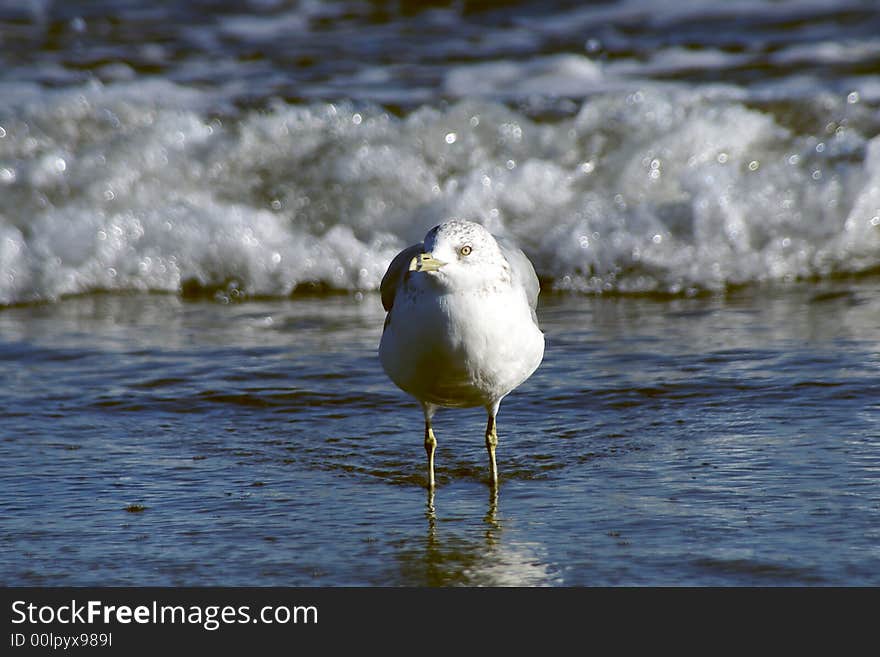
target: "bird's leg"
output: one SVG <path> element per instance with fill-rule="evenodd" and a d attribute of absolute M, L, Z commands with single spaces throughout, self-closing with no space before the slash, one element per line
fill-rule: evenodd
<path fill-rule="evenodd" d="M 498 479 L 496 460 L 495 456 L 495 452 L 498 441 L 496 427 L 495 412 L 491 409 L 488 415 L 488 421 L 486 429 L 486 445 L 489 457 L 490 475 L 491 483 L 493 487 L 497 487 Z"/>
<path fill-rule="evenodd" d="M 432 491 L 435 487 L 434 466 L 434 454 L 437 443 L 431 424 L 430 418 L 426 418 L 425 423 L 425 437 L 424 444 L 427 456 L 428 466 L 428 473 L 429 487 Z"/>
<path fill-rule="evenodd" d="M 437 443 L 432 427 L 431 421 L 436 408 L 432 405 L 424 402 L 422 405 L 425 419 L 425 433 L 424 444 L 426 452 L 428 464 L 428 476 L 429 490 L 433 491 L 435 486 L 434 467 L 434 454 Z"/>

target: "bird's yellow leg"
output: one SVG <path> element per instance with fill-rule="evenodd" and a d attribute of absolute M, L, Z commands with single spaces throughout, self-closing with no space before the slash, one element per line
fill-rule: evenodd
<path fill-rule="evenodd" d="M 489 457 L 490 475 L 491 482 L 493 487 L 497 486 L 498 481 L 498 477 L 495 453 L 498 441 L 497 434 L 495 416 L 490 411 L 486 431 L 486 445 Z"/>
<path fill-rule="evenodd" d="M 428 466 L 428 475 L 429 489 L 433 490 L 435 486 L 434 467 L 434 454 L 437 443 L 431 424 L 430 418 L 426 418 L 425 423 L 425 437 L 424 444 L 427 456 Z"/>

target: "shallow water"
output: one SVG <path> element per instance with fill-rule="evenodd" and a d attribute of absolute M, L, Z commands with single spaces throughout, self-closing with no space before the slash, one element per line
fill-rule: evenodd
<path fill-rule="evenodd" d="M 323 297 L 226 305 L 159 295 L 82 297 L 48 305 L 8 308 L 0 314 L 2 345 L 2 519 L 0 581 L 8 585 L 440 585 L 578 585 L 640 584 L 701 585 L 880 585 L 880 299 L 876 279 L 717 299 L 668 300 L 545 295 L 540 314 L 549 345 L 544 364 L 532 378 L 504 402 L 499 416 L 501 489 L 494 499 L 487 483 L 482 411 L 440 411 L 436 422 L 438 490 L 429 509 L 419 408 L 385 378 L 375 353 L 383 315 L 377 295 Z"/>

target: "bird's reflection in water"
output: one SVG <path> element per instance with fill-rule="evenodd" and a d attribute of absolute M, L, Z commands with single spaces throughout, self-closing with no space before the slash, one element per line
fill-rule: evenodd
<path fill-rule="evenodd" d="M 498 518 L 498 486 L 490 486 L 489 498 L 486 513 L 484 517 L 484 521 L 487 525 L 486 530 L 486 536 L 487 544 L 496 540 L 495 534 L 501 532 L 501 524 Z M 427 499 L 425 515 L 428 522 L 428 541 L 429 545 L 436 540 L 436 529 L 437 519 L 435 505 L 435 489 L 429 488 L 427 494 Z"/>
<path fill-rule="evenodd" d="M 437 520 L 435 507 L 434 503 L 435 493 L 434 487 L 429 487 L 427 494 L 428 496 L 425 513 L 428 524 L 428 528 L 426 545 L 428 551 L 436 547 L 436 526 Z"/>
<path fill-rule="evenodd" d="M 443 513 L 443 490 L 438 501 L 432 491 L 428 491 L 425 509 L 427 531 L 424 541 L 408 541 L 401 546 L 397 556 L 399 564 L 401 580 L 408 585 L 431 586 L 478 586 L 539 585 L 552 583 L 551 568 L 539 557 L 543 551 L 538 544 L 512 542 L 504 536 L 504 518 L 499 501 L 498 487 L 490 487 L 485 513 L 481 516 L 473 515 L 474 522 L 468 522 L 467 515 Z"/>
<path fill-rule="evenodd" d="M 484 517 L 484 522 L 488 525 L 487 532 L 487 539 L 493 528 L 494 529 L 500 531 L 501 525 L 497 518 L 498 504 L 498 486 L 491 486 L 490 489 L 488 506 L 486 515 Z"/>

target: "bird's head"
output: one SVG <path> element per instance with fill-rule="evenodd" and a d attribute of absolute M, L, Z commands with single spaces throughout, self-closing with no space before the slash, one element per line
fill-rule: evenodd
<path fill-rule="evenodd" d="M 492 234 L 479 224 L 463 220 L 453 219 L 436 226 L 429 231 L 424 240 L 424 252 L 410 260 L 409 270 L 413 272 L 422 272 L 434 279 L 437 284 L 452 287 L 459 290 L 485 287 L 489 281 L 510 281 L 510 266 Z"/>

